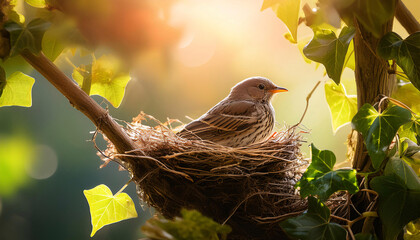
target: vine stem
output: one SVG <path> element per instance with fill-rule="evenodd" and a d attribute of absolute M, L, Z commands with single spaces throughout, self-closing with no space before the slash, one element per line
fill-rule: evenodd
<path fill-rule="evenodd" d="M 396 11 L 395 14 L 397 19 L 401 24 L 407 31 L 410 35 L 418 31 L 420 31 L 420 24 L 417 20 L 401 0 L 398 0 L 396 7 Z"/>
<path fill-rule="evenodd" d="M 322 81 L 318 81 L 314 87 L 308 95 L 307 94 L 306 101 L 306 105 L 303 115 L 301 117 L 300 121 L 296 124 L 291 127 L 292 128 L 294 128 L 301 124 L 305 116 L 309 106 L 309 101 L 312 95 L 320 84 L 321 82 Z"/>
<path fill-rule="evenodd" d="M 70 79 L 53 63 L 41 52 L 37 56 L 28 50 L 21 51 L 21 56 L 29 63 L 40 73 L 58 90 L 69 100 L 71 105 L 88 117 L 95 125 L 115 146 L 118 152 L 122 154 L 137 149 L 136 145 L 128 136 L 119 124 L 115 122 L 113 118 L 109 115 L 108 111 L 104 109 L 90 97 L 77 85 Z"/>
<path fill-rule="evenodd" d="M 115 195 L 115 196 L 121 193 L 129 184 L 129 183 L 133 181 L 133 179 L 131 179 L 118 191 Z"/>

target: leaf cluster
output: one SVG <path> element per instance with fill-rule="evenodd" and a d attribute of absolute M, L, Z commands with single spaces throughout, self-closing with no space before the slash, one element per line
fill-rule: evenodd
<path fill-rule="evenodd" d="M 0 53 L 5 53 L 0 56 L 4 61 L 0 66 L 0 106 L 23 106 L 30 107 L 32 102 L 31 96 L 32 88 L 35 80 L 21 72 L 14 72 L 15 62 L 20 59 L 23 52 L 28 51 L 35 55 L 45 54 L 52 62 L 69 50 L 73 50 L 78 48 L 85 49 L 83 45 L 78 45 L 76 41 L 69 41 L 69 39 L 81 39 L 80 33 L 75 33 L 74 26 L 68 26 L 65 14 L 52 10 L 48 8 L 48 3 L 43 0 L 26 0 L 26 3 L 33 7 L 40 8 L 46 8 L 41 13 L 39 17 L 32 19 L 29 23 L 25 23 L 26 19 L 15 10 L 16 5 L 21 3 L 16 1 L 12 1 L 7 5 L 2 6 L 2 11 L 7 13 L 8 18 L 0 30 L 7 33 L 6 38 L 2 37 L 3 44 Z M 128 71 L 116 57 L 102 56 L 97 61 L 94 56 L 92 63 L 85 66 L 75 67 L 73 77 L 75 81 L 84 91 L 90 95 L 99 95 L 107 99 L 113 106 L 118 107 L 121 103 L 125 92 L 125 88 L 130 79 Z M 86 77 L 90 81 L 84 81 Z M 8 41 L 8 45 L 3 43 Z"/>
<path fill-rule="evenodd" d="M 149 220 L 146 223 L 142 228 L 143 233 L 148 237 L 152 239 L 167 240 L 211 240 L 226 239 L 228 233 L 231 232 L 231 228 L 226 225 L 221 225 L 209 218 L 204 216 L 199 212 L 195 210 L 189 210 L 183 209 L 181 212 L 181 217 L 177 217 L 173 220 L 169 220 L 162 217 L 156 217 Z"/>

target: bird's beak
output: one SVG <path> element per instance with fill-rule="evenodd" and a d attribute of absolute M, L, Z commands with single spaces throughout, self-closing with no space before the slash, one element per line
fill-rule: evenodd
<path fill-rule="evenodd" d="M 282 92 L 286 92 L 289 91 L 285 88 L 277 87 L 276 88 L 268 90 L 269 92 L 274 93 Z"/>

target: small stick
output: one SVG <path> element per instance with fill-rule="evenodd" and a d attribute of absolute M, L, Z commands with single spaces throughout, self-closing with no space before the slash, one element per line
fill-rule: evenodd
<path fill-rule="evenodd" d="M 294 128 L 301 124 L 301 123 L 303 120 L 305 116 L 308 109 L 309 103 L 309 101 L 312 95 L 321 82 L 322 81 L 318 81 L 317 83 L 308 95 L 307 94 L 306 101 L 306 106 L 303 114 L 299 122 L 291 127 L 292 128 Z"/>

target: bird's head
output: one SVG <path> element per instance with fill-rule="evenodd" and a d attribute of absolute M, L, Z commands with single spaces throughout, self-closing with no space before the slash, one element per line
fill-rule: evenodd
<path fill-rule="evenodd" d="M 263 77 L 252 77 L 244 80 L 235 85 L 232 89 L 228 97 L 231 100 L 249 100 L 261 102 L 269 102 L 271 98 L 275 93 L 288 91 L 287 89 L 277 86 L 272 82 L 268 79 Z"/>

